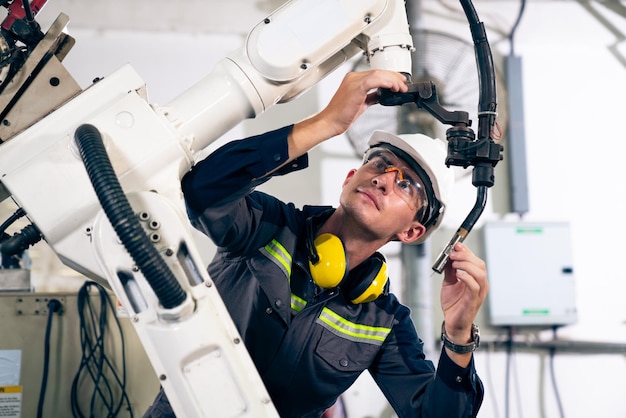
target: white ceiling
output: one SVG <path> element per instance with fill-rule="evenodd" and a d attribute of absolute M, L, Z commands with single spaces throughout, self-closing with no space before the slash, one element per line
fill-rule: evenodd
<path fill-rule="evenodd" d="M 103 30 L 158 32 L 172 32 L 196 34 L 212 34 L 219 33 L 245 35 L 261 20 L 289 0 L 48 0 L 36 18 L 45 33 L 60 12 L 68 15 L 70 20 L 68 25 L 69 31 L 84 29 L 95 31 Z M 583 9 L 620 42 L 626 40 L 626 0 L 526 0 L 473 0 L 473 4 L 489 31 L 495 31 L 490 37 L 494 45 L 500 40 L 505 40 L 514 24 L 523 4 L 544 5 L 551 3 L 557 7 L 561 4 L 565 10 Z M 449 23 L 461 24 L 462 34 L 466 33 L 465 19 L 459 0 L 409 0 L 415 15 L 417 11 L 436 26 Z M 408 16 L 413 21 L 416 16 Z"/>
<path fill-rule="evenodd" d="M 48 0 L 44 7 L 37 16 L 37 20 L 45 31 L 61 11 L 70 17 L 70 26 L 74 28 L 131 30 L 189 32 L 247 33 L 251 27 L 288 0 L 57 0 Z M 535 2 L 540 3 L 578 3 L 593 14 L 593 6 L 604 5 L 600 9 L 610 8 L 616 13 L 626 18 L 626 8 L 624 0 L 529 0 L 525 3 Z M 476 0 L 472 2 L 477 9 L 499 9 L 502 5 L 506 9 L 514 11 L 520 7 L 522 0 Z M 428 7 L 433 4 L 451 11 L 460 10 L 459 0 L 410 0 L 415 5 Z"/>
<path fill-rule="evenodd" d="M 70 27 L 77 28 L 131 30 L 190 32 L 213 32 L 246 33 L 251 27 L 285 2 L 285 0 L 119 0 L 48 0 L 36 19 L 45 30 L 61 11 L 70 17 Z"/>

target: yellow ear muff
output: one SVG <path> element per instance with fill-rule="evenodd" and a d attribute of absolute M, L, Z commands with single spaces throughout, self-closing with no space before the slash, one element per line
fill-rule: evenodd
<path fill-rule="evenodd" d="M 342 241 L 336 235 L 325 233 L 314 239 L 314 244 L 319 260 L 314 263 L 309 260 L 309 266 L 311 275 L 315 283 L 322 288 L 333 288 L 338 286 L 347 274 L 348 269 L 345 251 Z"/>
<path fill-rule="evenodd" d="M 375 276 L 364 291 L 359 294 L 359 295 L 350 301 L 354 304 L 365 303 L 370 302 L 377 299 L 384 291 L 385 286 L 388 280 L 387 269 L 387 265 L 383 262 Z"/>

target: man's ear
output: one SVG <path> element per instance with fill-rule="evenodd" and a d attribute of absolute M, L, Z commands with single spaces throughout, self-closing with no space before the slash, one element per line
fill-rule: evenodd
<path fill-rule="evenodd" d="M 409 228 L 396 234 L 398 241 L 409 244 L 414 242 L 421 237 L 426 233 L 426 228 L 419 222 L 413 221 Z"/>
<path fill-rule="evenodd" d="M 353 177 L 357 170 L 357 169 L 352 168 L 347 174 L 346 177 L 343 182 L 342 187 L 346 185 L 351 179 Z"/>

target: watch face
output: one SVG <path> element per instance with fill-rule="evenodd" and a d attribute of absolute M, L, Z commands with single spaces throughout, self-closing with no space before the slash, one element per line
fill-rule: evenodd
<path fill-rule="evenodd" d="M 478 326 L 474 324 L 472 326 L 472 339 L 476 346 L 477 349 L 479 347 L 480 339 L 480 331 Z"/>

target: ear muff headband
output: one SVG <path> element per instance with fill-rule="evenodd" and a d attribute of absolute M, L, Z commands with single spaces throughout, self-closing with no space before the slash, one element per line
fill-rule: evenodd
<path fill-rule="evenodd" d="M 388 283 L 387 267 L 384 258 L 381 254 L 376 253 L 356 268 L 349 279 L 349 268 L 344 245 L 340 238 L 335 235 L 328 233 L 321 234 L 314 241 L 313 218 L 308 218 L 307 223 L 307 238 L 306 242 L 309 253 L 309 268 L 312 279 L 318 286 L 328 289 L 340 286 L 345 287 L 347 298 L 354 304 L 365 303 L 373 301 L 386 291 Z"/>

